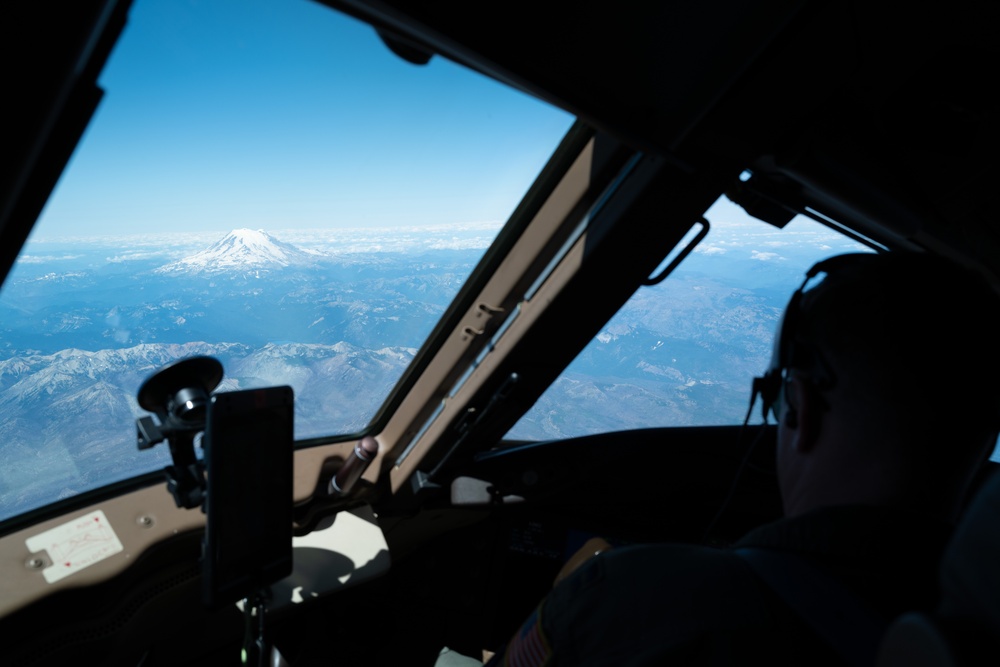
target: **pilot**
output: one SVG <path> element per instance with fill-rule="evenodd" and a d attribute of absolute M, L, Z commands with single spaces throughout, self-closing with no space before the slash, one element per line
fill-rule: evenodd
<path fill-rule="evenodd" d="M 728 549 L 672 543 L 601 549 L 555 586 L 490 664 L 525 666 L 599 665 L 872 664 L 886 623 L 905 611 L 932 608 L 936 601 L 938 563 L 967 495 L 995 444 L 1000 423 L 1000 355 L 995 326 L 1000 310 L 998 295 L 978 274 L 920 252 L 840 255 L 814 266 L 785 309 L 769 370 L 753 387 L 777 422 L 776 473 L 784 508 L 784 518 L 757 528 Z"/>

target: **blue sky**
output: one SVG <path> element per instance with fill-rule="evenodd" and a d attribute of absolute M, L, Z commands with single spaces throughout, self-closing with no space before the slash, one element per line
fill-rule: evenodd
<path fill-rule="evenodd" d="M 370 27 L 308 0 L 136 0 L 126 30 L 100 80 L 107 94 L 41 217 L 36 233 L 43 236 L 180 231 L 227 231 L 233 228 L 313 228 L 445 224 L 505 220 L 573 121 L 569 115 L 437 57 L 421 68 L 393 56 Z"/>

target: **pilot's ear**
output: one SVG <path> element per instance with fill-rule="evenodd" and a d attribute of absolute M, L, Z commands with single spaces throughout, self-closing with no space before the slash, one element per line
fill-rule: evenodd
<path fill-rule="evenodd" d="M 812 385 L 807 381 L 795 375 L 791 375 L 786 381 L 784 389 L 784 404 L 782 414 L 782 420 L 791 445 L 795 449 L 801 452 L 805 452 L 811 450 L 815 444 L 819 432 L 821 413 Z"/>

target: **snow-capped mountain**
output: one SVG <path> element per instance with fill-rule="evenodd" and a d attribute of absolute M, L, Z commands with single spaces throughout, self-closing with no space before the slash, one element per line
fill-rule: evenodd
<path fill-rule="evenodd" d="M 319 253 L 303 250 L 291 244 L 280 241 L 262 230 L 254 230 L 243 228 L 234 230 L 208 248 L 202 251 L 157 269 L 161 273 L 190 272 L 224 272 L 267 269 L 278 269 L 290 266 L 310 265 L 322 256 Z"/>

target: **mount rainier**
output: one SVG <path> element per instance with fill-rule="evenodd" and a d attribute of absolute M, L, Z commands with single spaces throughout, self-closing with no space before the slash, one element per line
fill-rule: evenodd
<path fill-rule="evenodd" d="M 303 250 L 289 243 L 280 241 L 263 230 L 254 230 L 242 228 L 232 231 L 206 249 L 157 269 L 157 273 L 214 273 L 249 270 L 272 269 L 280 269 L 291 266 L 310 266 L 324 256 L 318 252 Z"/>

